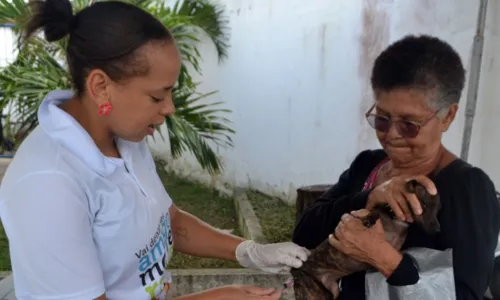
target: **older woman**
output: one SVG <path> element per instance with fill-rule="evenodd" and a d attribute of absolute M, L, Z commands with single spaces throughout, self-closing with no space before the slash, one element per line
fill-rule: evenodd
<path fill-rule="evenodd" d="M 388 285 L 397 286 L 415 285 L 419 280 L 419 273 L 410 256 L 400 252 L 386 242 L 382 226 L 364 228 L 353 211 L 372 208 L 375 204 L 388 203 L 399 219 L 412 223 L 411 209 L 418 214 L 422 211 L 417 200 L 404 190 L 404 183 L 411 179 L 416 179 L 425 185 L 431 194 L 440 192 L 442 207 L 438 216 L 441 226 L 441 233 L 431 236 L 426 234 L 419 227 L 410 225 L 408 236 L 402 250 L 415 247 L 421 247 L 439 250 L 452 249 L 455 286 L 457 299 L 483 299 L 493 265 L 495 248 L 500 228 L 500 212 L 493 183 L 484 171 L 458 158 L 442 145 L 442 136 L 454 120 L 465 79 L 465 74 L 460 57 L 450 45 L 436 38 L 428 36 L 407 36 L 388 47 L 376 60 L 372 72 L 371 83 L 375 98 L 375 102 L 366 115 L 367 121 L 374 129 L 383 149 L 362 151 L 354 160 L 348 169 L 340 175 L 338 182 L 315 203 L 304 212 L 295 229 L 293 239 L 295 243 L 310 249 L 314 248 L 331 234 L 330 241 L 333 246 L 352 257 L 370 264 L 386 277 Z M 342 279 L 340 299 L 365 299 L 365 272 L 353 274 Z"/>

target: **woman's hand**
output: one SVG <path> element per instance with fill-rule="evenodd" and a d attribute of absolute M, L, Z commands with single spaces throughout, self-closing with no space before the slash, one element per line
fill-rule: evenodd
<path fill-rule="evenodd" d="M 228 300 L 252 300 L 257 299 L 276 300 L 280 299 L 281 295 L 281 291 L 273 288 L 261 288 L 252 286 L 238 285 L 233 285 L 220 288 L 219 291 L 220 298 L 216 297 L 215 299 Z"/>
<path fill-rule="evenodd" d="M 270 244 L 258 244 L 251 240 L 247 240 L 239 244 L 236 249 L 236 259 L 243 267 L 257 269 L 270 273 L 278 273 L 281 271 L 289 271 L 291 267 L 298 268 L 302 266 L 303 262 L 307 260 L 308 256 L 310 255 L 310 251 L 293 243 L 289 242 Z"/>
<path fill-rule="evenodd" d="M 376 224 L 369 228 L 365 227 L 359 218 L 364 217 L 370 213 L 367 209 L 357 211 L 350 213 L 353 215 L 344 214 L 335 231 L 335 235 L 330 235 L 329 240 L 330 244 L 337 249 L 350 257 L 369 264 L 374 267 L 388 279 L 394 271 L 399 265 L 404 256 L 397 250 L 386 240 L 385 233 L 380 220 L 377 221 Z"/>
<path fill-rule="evenodd" d="M 365 227 L 359 218 L 366 216 L 370 212 L 367 209 L 356 211 L 349 214 L 344 214 L 341 219 L 335 230 L 335 234 L 330 234 L 329 241 L 331 245 L 348 256 L 361 261 L 372 264 L 374 261 L 374 255 L 379 252 L 380 246 L 387 244 L 385 233 L 380 220 L 379 220 L 370 228 Z"/>
<path fill-rule="evenodd" d="M 241 285 L 230 285 L 204 291 L 189 295 L 177 297 L 171 300 L 231 300 L 255 300 L 259 299 L 264 300 L 276 300 L 280 299 L 282 292 L 279 290 L 272 288 L 261 288 L 253 286 Z"/>
<path fill-rule="evenodd" d="M 427 176 L 397 176 L 375 187 L 369 194 L 366 208 L 369 210 L 378 205 L 383 204 L 388 204 L 398 219 L 402 221 L 413 222 L 412 211 L 415 215 L 419 215 L 423 212 L 420 203 L 415 194 L 407 192 L 405 186 L 408 181 L 415 180 L 425 186 L 428 192 L 432 195 L 436 194 L 437 190 L 433 182 Z"/>

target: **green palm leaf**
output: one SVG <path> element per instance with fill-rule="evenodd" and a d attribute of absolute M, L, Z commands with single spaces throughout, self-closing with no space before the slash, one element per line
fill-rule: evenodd
<path fill-rule="evenodd" d="M 166 118 L 168 133 L 166 137 L 170 140 L 170 148 L 175 159 L 187 151 L 192 153 L 203 168 L 212 173 L 218 173 L 223 167 L 213 148 L 223 146 L 232 146 L 231 136 L 234 132 L 226 115 L 232 111 L 221 108 L 221 102 L 207 104 L 206 98 L 216 93 L 200 94 L 196 93 L 197 84 L 193 82 L 188 66 L 189 64 L 195 72 L 201 73 L 200 63 L 201 57 L 197 47 L 200 41 L 200 34 L 206 34 L 216 46 L 219 62 L 227 56 L 228 29 L 222 8 L 205 0 L 179 0 L 171 7 L 167 6 L 163 0 L 126 0 L 152 13 L 171 31 L 181 54 L 183 62 L 178 82 L 173 92 L 176 109 L 175 115 Z M 0 71 L 0 110 L 7 113 L 3 121 L 3 130 L 0 134 L 1 140 L 7 136 L 18 141 L 38 124 L 37 109 L 44 96 L 53 89 L 67 89 L 71 87 L 69 75 L 65 65 L 64 54 L 67 38 L 55 43 L 48 43 L 40 37 L 35 37 L 25 43 L 17 43 L 18 53 L 15 61 Z M 19 41 L 25 23 L 29 14 L 28 5 L 22 0 L 0 0 L 0 23 L 12 24 Z M 72 0 L 75 13 L 90 4 L 91 0 Z M 4 141 L 0 140 L 0 146 L 5 145 Z"/>

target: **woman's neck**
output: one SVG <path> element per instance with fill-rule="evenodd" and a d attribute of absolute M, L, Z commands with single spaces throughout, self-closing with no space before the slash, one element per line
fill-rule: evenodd
<path fill-rule="evenodd" d="M 96 114 L 92 114 L 91 110 L 84 105 L 81 100 L 74 98 L 60 105 L 60 108 L 73 117 L 89 134 L 98 148 L 105 156 L 112 157 L 121 157 L 115 143 L 113 135 L 108 131 Z"/>
<path fill-rule="evenodd" d="M 410 163 L 403 164 L 398 162 L 394 160 L 390 160 L 387 164 L 387 172 L 390 177 L 397 176 L 402 174 L 411 175 L 426 175 L 431 174 L 443 168 L 452 161 L 457 158 L 441 145 L 434 154 L 424 158 L 414 160 Z"/>

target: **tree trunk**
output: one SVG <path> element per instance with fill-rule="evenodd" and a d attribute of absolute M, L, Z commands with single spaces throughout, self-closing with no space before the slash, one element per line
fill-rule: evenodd
<path fill-rule="evenodd" d="M 322 195 L 329 189 L 333 186 L 332 185 L 318 184 L 319 185 L 314 185 L 302 187 L 297 189 L 296 210 L 296 221 L 298 221 L 302 213 L 308 206 L 312 204 Z"/>

